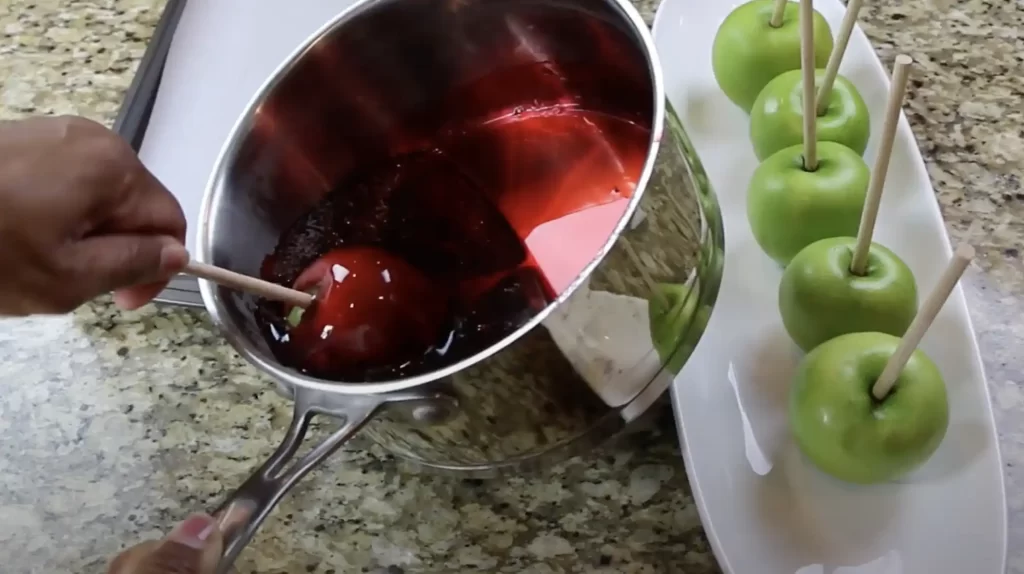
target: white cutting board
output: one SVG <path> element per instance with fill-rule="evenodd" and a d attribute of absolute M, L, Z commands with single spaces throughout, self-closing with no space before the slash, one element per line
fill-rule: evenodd
<path fill-rule="evenodd" d="M 194 232 L 205 188 L 216 158 L 232 127 L 258 89 L 284 60 L 305 40 L 336 15 L 353 5 L 356 0 L 292 0 L 288 3 L 246 0 L 193 0 L 188 2 L 175 32 L 148 127 L 139 154 L 143 162 L 180 201 L 189 224 L 187 247 L 192 251 L 195 246 Z M 198 293 L 198 288 L 193 278 L 175 280 L 174 287 Z"/>

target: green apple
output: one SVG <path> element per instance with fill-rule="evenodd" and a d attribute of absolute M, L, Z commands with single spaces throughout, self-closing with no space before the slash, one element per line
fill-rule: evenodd
<path fill-rule="evenodd" d="M 658 284 L 656 288 L 661 296 L 651 296 L 648 303 L 649 325 L 655 349 L 667 370 L 674 375 L 679 373 L 686 361 L 692 353 L 710 318 L 711 308 L 705 305 L 698 307 L 698 292 L 680 284 Z"/>
<path fill-rule="evenodd" d="M 305 309 L 297 306 L 292 308 L 287 315 L 286 320 L 288 324 L 292 327 L 296 327 L 300 324 L 305 311 Z"/>
<path fill-rule="evenodd" d="M 842 335 L 823 344 L 806 355 L 799 367 L 789 396 L 789 416 L 792 433 L 799 448 L 822 471 L 845 481 L 864 484 L 894 480 L 919 467 L 934 453 L 944 438 L 949 420 L 949 409 L 945 384 L 937 367 L 921 350 L 915 350 L 889 395 L 880 401 L 872 397 L 871 388 L 900 342 L 899 338 L 883 333 L 868 332 Z"/>
<path fill-rule="evenodd" d="M 800 42 L 799 5 L 789 1 L 785 7 L 782 24 L 776 28 L 770 24 L 775 0 L 753 0 L 734 9 L 726 18 L 716 33 L 712 49 L 712 66 L 717 83 L 729 99 L 745 111 L 749 112 L 757 96 L 770 81 L 781 73 L 801 68 Z M 825 67 L 833 48 L 833 37 L 827 21 L 815 10 L 813 21 L 815 67 Z"/>
<path fill-rule="evenodd" d="M 831 237 L 856 235 L 870 178 L 870 170 L 860 155 L 843 145 L 832 142 L 820 142 L 817 146 L 818 165 L 814 171 L 805 170 L 802 145 L 788 147 L 772 155 L 759 165 L 752 176 L 747 193 L 747 215 L 754 237 L 765 253 L 784 266 L 803 248 L 818 240 Z"/>
<path fill-rule="evenodd" d="M 286 321 L 289 326 L 293 328 L 298 326 L 302 321 L 306 309 L 296 306 L 288 310 L 286 317 Z M 307 289 L 303 291 L 315 298 L 319 289 L 315 287 Z"/>
<path fill-rule="evenodd" d="M 750 118 L 750 137 L 758 159 L 763 160 L 781 149 L 803 143 L 803 122 L 802 71 L 792 70 L 781 74 L 767 84 L 758 96 L 752 108 Z M 862 155 L 866 149 L 870 134 L 870 118 L 868 108 L 854 85 L 844 77 L 837 76 L 829 96 L 826 111 L 817 114 L 816 128 L 818 140 L 840 143 Z M 816 70 L 816 83 L 821 84 L 824 74 L 824 70 Z"/>
<path fill-rule="evenodd" d="M 881 245 L 873 243 L 869 250 L 866 272 L 861 276 L 851 273 L 850 266 L 857 239 L 851 237 L 837 237 L 819 240 L 807 246 L 792 259 L 782 275 L 778 299 L 782 321 L 791 338 L 806 352 L 839 335 L 858 332 L 881 332 L 900 337 L 905 333 L 917 312 L 917 290 L 915 278 L 907 265 L 893 252 Z"/>

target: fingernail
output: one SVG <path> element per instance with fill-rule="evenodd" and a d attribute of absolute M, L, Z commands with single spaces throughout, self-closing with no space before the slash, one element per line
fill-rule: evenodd
<path fill-rule="evenodd" d="M 216 521 L 212 517 L 205 515 L 198 514 L 189 517 L 175 528 L 169 536 L 169 540 L 200 550 L 204 547 L 207 541 L 217 527 Z"/>
<path fill-rule="evenodd" d="M 219 517 L 218 528 L 225 533 L 230 533 L 247 522 L 255 509 L 255 505 L 251 501 L 245 500 L 235 500 L 227 508 L 219 513 Z"/>
<path fill-rule="evenodd" d="M 161 269 L 164 273 L 169 274 L 180 272 L 186 265 L 189 260 L 189 254 L 185 247 L 179 242 L 172 239 L 165 244 L 161 251 L 161 262 L 160 260 Z"/>

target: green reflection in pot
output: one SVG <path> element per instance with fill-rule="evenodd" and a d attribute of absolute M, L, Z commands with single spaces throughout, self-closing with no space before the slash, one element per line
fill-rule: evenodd
<path fill-rule="evenodd" d="M 654 347 L 666 369 L 674 375 L 678 374 L 693 351 L 710 318 L 711 306 L 698 304 L 700 299 L 697 292 L 684 285 L 676 284 L 658 284 L 656 288 L 660 296 L 652 296 L 649 300 L 649 326 Z"/>

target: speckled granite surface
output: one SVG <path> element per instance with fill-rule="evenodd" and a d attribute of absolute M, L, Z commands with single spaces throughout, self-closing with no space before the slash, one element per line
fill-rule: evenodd
<path fill-rule="evenodd" d="M 274 448 L 290 412 L 265 381 L 227 349 L 199 312 L 149 308 L 134 314 L 120 314 L 101 301 L 70 316 L 0 322 L 0 550 L 5 572 L 80 573 L 102 571 L 109 557 L 125 546 L 155 535 L 192 510 L 210 507 Z M 659 427 L 538 476 L 491 483 L 399 474 L 389 457 L 362 442 L 337 456 L 288 497 L 238 563 L 240 572 L 529 572 L 717 573 L 693 505 L 670 419 L 664 416 Z M 888 64 L 897 45 L 915 56 L 923 72 L 916 75 L 907 109 L 955 239 L 970 240 L 982 253 L 967 278 L 968 294 L 996 405 L 1010 504 L 1010 573 L 1024 573 L 1024 354 L 1018 348 L 1024 322 L 1024 196 L 1019 175 L 1024 169 L 1024 11 L 1018 2 L 969 0 L 869 3 L 862 23 Z M 76 113 L 110 122 L 159 13 L 161 0 L 0 0 L 0 117 L 13 118 L 35 113 Z M 654 5 L 644 4 L 641 9 L 650 19 Z"/>

